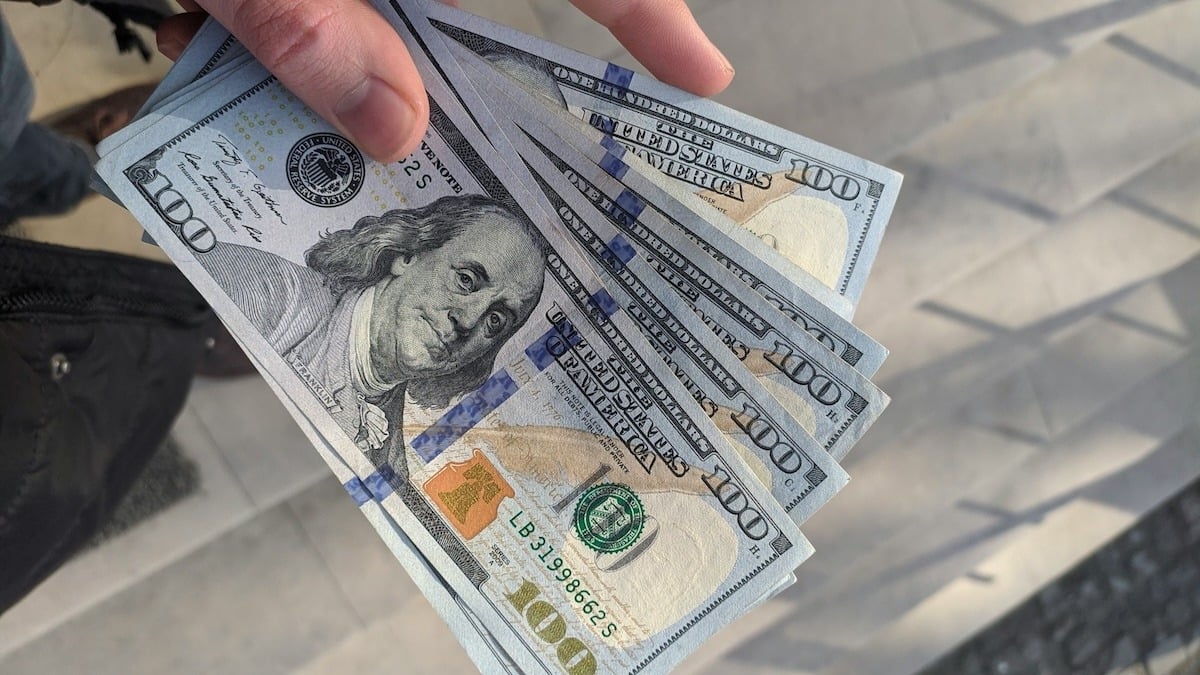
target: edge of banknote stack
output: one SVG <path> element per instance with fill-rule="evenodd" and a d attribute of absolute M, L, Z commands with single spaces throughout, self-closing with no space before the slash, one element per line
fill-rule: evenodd
<path fill-rule="evenodd" d="M 889 399 L 871 380 L 888 351 L 850 322 L 898 193 L 901 177 L 892 171 L 622 68 L 434 2 L 372 0 L 405 41 L 427 85 L 432 121 L 420 149 L 398 163 L 376 164 L 288 92 L 220 25 L 207 21 L 131 125 L 101 143 L 95 188 L 127 207 L 211 304 L 352 499 L 483 672 L 663 672 L 677 664 L 719 629 L 787 588 L 812 549 L 798 528 L 849 482 L 839 462 L 880 416 Z"/>

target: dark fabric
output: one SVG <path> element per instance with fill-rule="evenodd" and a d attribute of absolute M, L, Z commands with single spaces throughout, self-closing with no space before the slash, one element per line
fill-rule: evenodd
<path fill-rule="evenodd" d="M 91 538 L 163 440 L 182 405 L 204 346 L 204 324 L 210 313 L 200 296 L 174 267 L 116 255 L 31 243 L 0 236 L 0 612 L 11 606 Z"/>

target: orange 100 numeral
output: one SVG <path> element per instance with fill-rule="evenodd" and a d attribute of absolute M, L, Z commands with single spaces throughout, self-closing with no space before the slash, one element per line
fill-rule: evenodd
<path fill-rule="evenodd" d="M 568 675 L 595 675 L 597 668 L 596 659 L 587 646 L 579 639 L 567 636 L 567 626 L 565 621 L 557 610 L 545 600 L 536 599 L 541 590 L 532 582 L 524 580 L 520 588 L 506 597 L 524 617 L 535 635 L 548 644 L 557 645 L 556 650 L 558 661 Z"/>

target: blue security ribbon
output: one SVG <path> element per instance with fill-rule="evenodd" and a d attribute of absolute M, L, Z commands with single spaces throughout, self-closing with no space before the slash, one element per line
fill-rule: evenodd
<path fill-rule="evenodd" d="M 434 424 L 414 439 L 411 446 L 415 453 L 426 462 L 430 462 L 519 390 L 519 386 L 504 368 L 495 373 L 476 390 L 467 395 L 451 408 Z"/>
<path fill-rule="evenodd" d="M 364 504 L 372 499 L 371 495 L 361 480 L 355 477 L 347 481 L 343 486 L 354 502 L 356 506 L 360 507 Z"/>
<path fill-rule="evenodd" d="M 603 80 L 622 89 L 627 89 L 634 75 L 634 71 L 615 64 L 609 63 L 606 68 Z"/>

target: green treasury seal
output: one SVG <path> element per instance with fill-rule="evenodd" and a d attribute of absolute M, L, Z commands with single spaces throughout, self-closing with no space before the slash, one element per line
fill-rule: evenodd
<path fill-rule="evenodd" d="M 581 495 L 574 511 L 573 526 L 576 534 L 589 548 L 602 553 L 614 553 L 622 551 L 634 544 L 643 532 L 646 516 L 642 502 L 630 488 L 622 484 L 604 483 L 591 487 Z"/>

